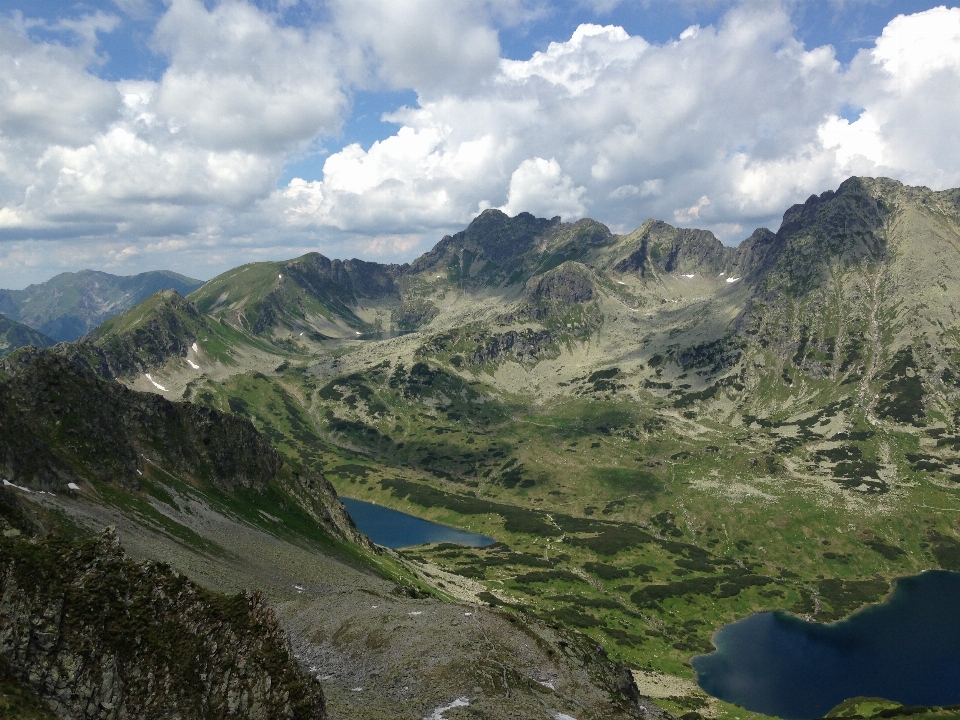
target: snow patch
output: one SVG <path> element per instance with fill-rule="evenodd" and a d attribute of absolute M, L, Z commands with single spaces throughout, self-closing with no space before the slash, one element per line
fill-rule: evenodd
<path fill-rule="evenodd" d="M 169 391 L 165 387 L 155 381 L 148 372 L 145 376 L 154 386 L 164 392 Z"/>
<path fill-rule="evenodd" d="M 417 616 L 422 615 L 422 611 L 413 611 L 408 614 L 411 616 Z"/>
<path fill-rule="evenodd" d="M 25 487 L 14 484 L 5 479 L 2 480 L 4 486 L 14 488 L 24 492 L 32 494 L 35 492 L 38 494 L 45 494 L 56 497 L 54 493 L 43 491 L 33 491 Z"/>
<path fill-rule="evenodd" d="M 555 712 L 552 715 L 555 720 L 577 720 L 574 717 L 563 713 Z"/>
<path fill-rule="evenodd" d="M 197 353 L 199 352 L 198 344 L 195 342 L 194 342 L 191 347 L 192 347 L 192 350 Z"/>
<path fill-rule="evenodd" d="M 556 691 L 556 687 L 554 681 L 550 680 L 537 680 L 538 684 L 548 688 L 551 690 Z"/>
<path fill-rule="evenodd" d="M 625 285 L 627 284 L 621 281 L 615 281 L 620 285 Z"/>
<path fill-rule="evenodd" d="M 193 369 L 198 370 L 200 369 L 200 366 L 195 363 L 188 358 L 187 362 Z"/>
<path fill-rule="evenodd" d="M 456 699 L 448 705 L 435 709 L 431 715 L 424 718 L 424 720 L 447 720 L 442 714 L 449 710 L 460 707 L 466 707 L 470 705 L 468 697 L 461 697 Z"/>
<path fill-rule="evenodd" d="M 81 488 L 76 484 L 72 482 L 71 482 L 67 484 L 68 489 L 75 491 L 79 491 Z"/>
<path fill-rule="evenodd" d="M 727 278 L 726 281 L 728 283 L 734 283 L 740 280 L 740 278 L 738 277 L 730 277 L 732 278 Z"/>
<path fill-rule="evenodd" d="M 695 274 L 684 274 L 683 277 L 690 279 L 694 278 L 695 276 Z"/>

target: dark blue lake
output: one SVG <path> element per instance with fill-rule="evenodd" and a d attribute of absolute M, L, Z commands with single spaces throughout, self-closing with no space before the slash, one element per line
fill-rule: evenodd
<path fill-rule="evenodd" d="M 485 547 L 496 542 L 491 538 L 426 520 L 370 502 L 340 497 L 341 500 L 353 518 L 359 530 L 368 536 L 375 543 L 394 549 L 398 549 L 422 544 L 447 542 L 470 547 Z"/>
<path fill-rule="evenodd" d="M 761 613 L 721 628 L 712 639 L 718 651 L 691 659 L 701 687 L 709 694 L 753 711 L 793 720 L 817 719 L 845 700 L 856 696 L 879 697 L 909 705 L 946 705 L 960 703 L 960 572 L 930 571 L 898 580 L 886 602 L 864 608 L 845 619 L 829 625 L 814 624 L 782 612 Z"/>

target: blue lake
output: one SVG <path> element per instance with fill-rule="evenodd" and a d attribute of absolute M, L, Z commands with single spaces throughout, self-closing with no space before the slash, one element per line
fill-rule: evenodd
<path fill-rule="evenodd" d="M 887 601 L 864 608 L 844 620 L 828 625 L 815 624 L 781 612 L 760 613 L 721 628 L 712 639 L 718 651 L 691 659 L 700 685 L 709 694 L 753 711 L 792 720 L 818 719 L 844 700 L 857 696 L 881 697 L 908 705 L 947 705 L 960 703 L 960 572 L 930 571 L 917 576 L 899 579 Z"/>
<path fill-rule="evenodd" d="M 353 518 L 359 530 L 365 534 L 375 543 L 394 549 L 398 549 L 422 544 L 447 542 L 470 547 L 485 547 L 495 542 L 492 538 L 440 524 L 369 502 L 341 497 L 340 499 Z"/>

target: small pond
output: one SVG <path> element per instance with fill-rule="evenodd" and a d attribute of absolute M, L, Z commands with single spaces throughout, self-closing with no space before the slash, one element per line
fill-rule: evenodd
<path fill-rule="evenodd" d="M 422 544 L 447 542 L 470 547 L 485 547 L 496 542 L 491 538 L 437 523 L 369 502 L 341 497 L 341 501 L 346 507 L 360 531 L 367 535 L 375 543 L 394 549 L 399 549 Z"/>
<path fill-rule="evenodd" d="M 857 696 L 880 697 L 908 705 L 947 705 L 960 703 L 960 572 L 931 571 L 898 580 L 886 602 L 864 608 L 843 620 L 827 625 L 808 622 L 783 612 L 760 613 L 721 628 L 713 637 L 716 652 L 691 659 L 700 685 L 709 694 L 753 711 L 793 720 L 820 718 L 844 700 Z"/>

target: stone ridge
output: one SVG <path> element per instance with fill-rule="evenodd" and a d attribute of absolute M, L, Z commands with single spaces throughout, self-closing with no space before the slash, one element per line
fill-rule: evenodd
<path fill-rule="evenodd" d="M 321 720 L 327 716 L 320 683 L 304 675 L 292 659 L 287 638 L 261 595 L 248 593 L 229 597 L 207 591 L 163 564 L 134 562 L 127 559 L 112 528 L 94 542 L 71 542 L 59 539 L 27 540 L 0 538 L 0 654 L 17 680 L 36 692 L 61 718 L 95 720 L 150 720 L 166 718 Z"/>

